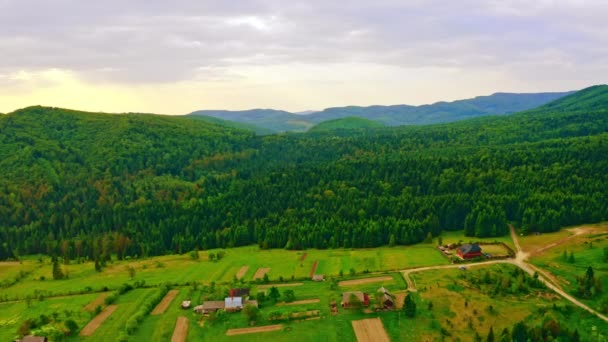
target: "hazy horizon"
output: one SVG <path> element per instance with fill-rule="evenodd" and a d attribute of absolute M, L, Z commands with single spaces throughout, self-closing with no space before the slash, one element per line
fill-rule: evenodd
<path fill-rule="evenodd" d="M 355 1 L 344 4 L 315 1 L 287 3 L 273 0 L 222 2 L 184 0 L 169 4 L 144 1 L 90 3 L 68 0 L 50 2 L 3 0 L 0 5 L 0 110 L 5 113 L 32 105 L 43 105 L 104 112 L 146 112 L 164 114 L 184 114 L 204 109 L 240 110 L 266 108 L 297 112 L 343 106 L 396 105 L 400 104 L 417 105 L 471 98 L 498 92 L 525 93 L 570 91 L 604 83 L 608 77 L 608 34 L 603 23 L 608 12 L 608 2 L 576 0 L 524 2 L 468 0 L 456 3 L 436 1 Z"/>

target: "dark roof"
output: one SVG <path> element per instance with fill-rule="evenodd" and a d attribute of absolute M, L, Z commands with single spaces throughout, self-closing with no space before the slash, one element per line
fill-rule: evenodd
<path fill-rule="evenodd" d="M 225 302 L 223 301 L 205 301 L 202 306 L 202 309 L 206 310 L 223 309 L 225 306 Z"/>
<path fill-rule="evenodd" d="M 233 297 L 240 297 L 249 296 L 250 292 L 250 289 L 248 288 L 232 288 L 234 289 L 230 289 L 230 296 Z"/>
<path fill-rule="evenodd" d="M 481 247 L 477 244 L 465 244 L 458 248 L 458 249 L 460 253 L 464 255 L 464 254 L 475 253 L 480 253 L 481 251 Z"/>

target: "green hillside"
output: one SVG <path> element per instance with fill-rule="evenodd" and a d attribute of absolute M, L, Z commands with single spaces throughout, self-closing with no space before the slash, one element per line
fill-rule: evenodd
<path fill-rule="evenodd" d="M 286 134 L 259 136 L 249 132 L 186 117 L 127 114 L 113 115 L 79 112 L 55 108 L 31 107 L 0 117 L 0 259 L 34 253 L 62 254 L 65 258 L 137 255 L 155 255 L 201 249 L 259 244 L 263 248 L 373 247 L 391 243 L 402 245 L 417 243 L 444 230 L 463 230 L 467 236 L 490 237 L 506 234 L 506 222 L 513 222 L 529 231 L 554 231 L 562 226 L 608 220 L 608 158 L 608 86 L 590 88 L 536 110 L 508 116 L 489 117 L 438 125 L 334 131 L 316 134 Z"/>
<path fill-rule="evenodd" d="M 239 122 L 221 119 L 216 117 L 201 115 L 193 115 L 189 117 L 198 121 L 199 120 L 204 121 L 222 126 L 244 130 L 252 131 L 260 135 L 272 134 L 274 132 L 268 129 L 250 124 Z"/>
<path fill-rule="evenodd" d="M 338 130 L 366 129 L 373 128 L 378 128 L 386 126 L 379 122 L 371 120 L 361 118 L 357 117 L 347 117 L 345 118 L 325 121 L 311 128 L 308 132 L 318 132 Z"/>

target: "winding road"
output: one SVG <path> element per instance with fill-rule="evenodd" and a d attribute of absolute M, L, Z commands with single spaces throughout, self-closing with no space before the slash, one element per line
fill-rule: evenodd
<path fill-rule="evenodd" d="M 522 251 L 514 227 L 510 225 L 510 231 L 512 239 L 517 251 L 514 259 L 493 260 L 489 261 L 466 265 L 467 268 L 473 267 L 484 266 L 495 264 L 511 264 L 516 266 L 531 275 L 538 274 L 538 279 L 548 288 L 575 305 L 593 314 L 608 323 L 608 317 L 584 304 L 566 292 L 557 285 L 553 283 L 540 274 L 544 274 L 546 272 L 527 262 L 528 254 Z M 422 271 L 443 269 L 460 268 L 463 264 L 452 264 L 448 265 L 443 265 L 406 269 L 400 271 L 408 285 L 408 290 L 413 292 L 417 291 L 415 285 L 409 274 Z"/>

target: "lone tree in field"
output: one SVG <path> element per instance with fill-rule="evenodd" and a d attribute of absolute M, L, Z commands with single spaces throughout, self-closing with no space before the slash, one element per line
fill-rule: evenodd
<path fill-rule="evenodd" d="M 64 274 L 59 263 L 57 258 L 55 256 L 53 259 L 53 279 L 58 280 L 62 279 L 64 278 Z"/>
<path fill-rule="evenodd" d="M 127 268 L 129 275 L 130 279 L 133 279 L 135 276 L 136 272 L 134 267 L 132 266 L 128 266 Z"/>
<path fill-rule="evenodd" d="M 280 293 L 277 287 L 274 286 L 269 289 L 268 297 L 275 302 L 280 298 Z"/>
<path fill-rule="evenodd" d="M 283 295 L 285 303 L 286 302 L 292 302 L 296 299 L 294 290 L 288 289 L 290 290 L 287 290 L 283 291 Z"/>
<path fill-rule="evenodd" d="M 411 293 L 408 293 L 404 300 L 403 310 L 406 316 L 409 317 L 415 317 L 416 313 L 416 304 Z"/>

